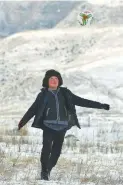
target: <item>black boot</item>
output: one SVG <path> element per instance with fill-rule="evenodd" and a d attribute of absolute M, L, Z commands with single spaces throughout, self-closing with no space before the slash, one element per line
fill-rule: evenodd
<path fill-rule="evenodd" d="M 52 168 L 49 164 L 48 166 L 48 175 L 50 178 L 50 175 Z"/>
<path fill-rule="evenodd" d="M 49 172 L 47 171 L 42 171 L 41 174 L 41 180 L 47 180 L 48 182 L 49 178 Z"/>
<path fill-rule="evenodd" d="M 48 170 L 48 176 L 50 179 L 50 174 L 51 170 Z"/>

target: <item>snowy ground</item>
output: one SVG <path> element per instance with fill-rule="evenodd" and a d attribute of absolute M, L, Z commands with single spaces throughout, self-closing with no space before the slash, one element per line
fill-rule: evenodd
<path fill-rule="evenodd" d="M 123 80 L 123 26 L 111 25 L 107 27 L 99 27 L 93 26 L 93 30 L 88 27 L 84 28 L 67 28 L 65 29 L 57 28 L 50 30 L 25 32 L 14 35 L 4 39 L 0 40 L 0 82 L 1 86 L 0 93 L 0 183 L 4 185 L 27 185 L 50 184 L 92 185 L 122 185 L 123 183 L 123 130 Z M 66 135 L 62 153 L 57 166 L 52 170 L 50 182 L 46 182 L 40 181 L 40 155 L 42 144 L 42 131 L 30 127 L 33 120 L 30 120 L 24 128 L 19 132 L 17 132 L 17 125 L 20 119 L 35 99 L 42 85 L 42 79 L 46 70 L 53 68 L 60 71 L 64 80 L 64 85 L 71 89 L 74 93 L 82 97 L 105 103 L 109 103 L 111 107 L 110 111 L 82 108 L 76 107 L 80 123 L 82 127 L 80 130 L 75 127 L 70 130 Z"/>
<path fill-rule="evenodd" d="M 119 185 L 123 183 L 123 172 L 122 170 L 123 158 L 122 154 L 123 150 L 123 140 L 118 140 L 117 136 L 114 143 L 104 139 L 109 135 L 117 135 L 121 132 L 116 129 L 112 127 L 112 131 L 110 125 L 106 131 L 106 127 L 99 131 L 98 132 L 98 140 L 95 136 L 93 139 L 88 139 L 91 137 L 87 137 L 85 141 L 83 138 L 78 139 L 76 133 L 77 129 L 73 129 L 73 133 L 71 137 L 69 132 L 66 136 L 61 156 L 57 165 L 53 170 L 51 174 L 51 182 L 46 182 L 40 181 L 40 163 L 39 159 L 41 150 L 42 136 L 41 138 L 42 132 L 35 133 L 29 128 L 24 128 L 18 133 L 14 127 L 10 129 L 4 126 L 2 130 L 1 128 L 0 139 L 1 143 L 0 148 L 0 154 L 1 158 L 0 163 L 1 163 L 0 174 L 0 179 L 2 184 L 65 184 L 77 184 L 75 185 L 84 184 L 89 184 L 93 185 L 97 184 L 101 185 L 106 184 L 115 184 Z M 90 129 L 97 130 L 93 128 L 89 127 L 85 129 L 83 128 L 87 135 L 89 130 Z M 83 137 L 82 131 L 80 136 Z"/>

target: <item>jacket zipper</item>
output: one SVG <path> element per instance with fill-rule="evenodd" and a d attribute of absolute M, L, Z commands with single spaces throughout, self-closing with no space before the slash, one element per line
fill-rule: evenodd
<path fill-rule="evenodd" d="M 57 116 L 57 121 L 61 120 L 60 119 L 59 108 L 59 104 L 57 95 L 55 95 L 56 102 L 56 106 Z"/>
<path fill-rule="evenodd" d="M 57 119 L 57 123 L 60 119 L 59 107 L 58 94 L 57 96 L 59 89 L 55 95 L 52 91 L 51 91 L 54 95 L 55 97 L 56 105 L 56 109 Z"/>
<path fill-rule="evenodd" d="M 58 93 L 59 89 L 55 95 L 56 105 L 57 117 L 57 122 L 60 121 L 60 117 L 59 106 Z"/>
<path fill-rule="evenodd" d="M 66 115 L 67 117 L 67 111 L 65 105 L 64 107 Z"/>
<path fill-rule="evenodd" d="M 47 111 L 46 116 L 48 116 L 48 115 L 50 108 L 48 108 Z"/>

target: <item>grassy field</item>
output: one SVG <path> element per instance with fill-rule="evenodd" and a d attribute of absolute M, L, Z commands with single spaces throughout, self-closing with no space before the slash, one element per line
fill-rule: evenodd
<path fill-rule="evenodd" d="M 109 125 L 101 127 L 101 121 L 100 124 L 100 128 L 95 125 L 86 126 L 84 125 L 81 130 L 74 128 L 69 131 L 66 135 L 62 151 L 62 153 L 56 166 L 52 171 L 50 179 L 50 182 L 40 181 L 40 172 L 41 168 L 40 163 L 40 156 L 42 145 L 42 131 L 32 132 L 33 129 L 26 126 L 24 127 L 18 132 L 14 126 L 7 126 L 9 125 L 0 126 L 0 179 L 1 183 L 6 185 L 11 184 L 11 185 L 18 184 L 73 184 L 80 185 L 78 184 L 87 185 L 119 185 L 123 184 L 123 172 L 122 168 L 123 164 L 123 142 L 122 138 L 116 137 L 116 135 L 122 134 L 122 129 L 114 129 L 113 123 L 110 117 Z M 92 135 L 89 133 L 95 133 L 88 130 L 93 128 L 96 134 Z M 111 136 L 109 140 L 106 140 L 107 136 Z M 110 140 L 112 139 L 114 135 L 114 140 Z"/>

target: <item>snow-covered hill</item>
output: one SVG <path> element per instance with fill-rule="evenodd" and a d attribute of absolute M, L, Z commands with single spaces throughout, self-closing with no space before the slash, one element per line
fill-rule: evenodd
<path fill-rule="evenodd" d="M 61 22 L 57 24 L 57 27 L 60 28 L 67 28 L 80 27 L 79 22 L 78 24 L 77 18 L 79 13 L 85 10 L 89 10 L 92 11 L 94 18 L 94 20 L 93 25 L 99 27 L 107 27 L 111 25 L 115 25 L 118 26 L 123 24 L 123 18 L 122 20 L 123 10 L 123 1 L 121 0 L 115 0 L 117 1 L 111 0 L 103 0 L 97 1 L 99 0 L 93 1 L 94 0 L 90 0 L 86 1 L 81 1 L 81 4 L 80 4 L 70 12 L 66 18 L 65 16 L 64 20 L 61 20 Z"/>
<path fill-rule="evenodd" d="M 122 154 L 123 150 L 123 93 L 123 31 L 122 20 L 116 19 L 122 24 L 109 24 L 103 27 L 102 13 L 99 17 L 101 26 L 94 25 L 90 27 L 77 28 L 73 23 L 69 22 L 69 17 L 60 24 L 68 28 L 60 28 L 60 25 L 56 28 L 50 30 L 22 32 L 0 40 L 0 130 L 0 180 L 1 184 L 8 185 L 26 184 L 30 185 L 35 184 L 42 184 L 84 185 L 98 185 L 110 184 L 123 185 L 123 170 L 122 172 L 123 160 Z M 104 103 L 108 103 L 111 107 L 110 111 L 102 110 L 81 108 L 77 107 L 77 114 L 82 127 L 81 131 L 75 127 L 70 130 L 67 134 L 63 148 L 62 154 L 57 165 L 53 170 L 50 182 L 40 182 L 40 165 L 39 158 L 42 145 L 42 131 L 30 127 L 32 120 L 19 132 L 16 131 L 17 125 L 22 116 L 33 102 L 40 91 L 42 84 L 42 80 L 46 71 L 52 68 L 58 70 L 63 75 L 64 84 L 76 94 L 82 97 Z M 112 4 L 113 10 L 116 16 L 118 15 L 117 7 Z M 70 14 L 75 18 L 76 9 Z M 111 0 L 107 7 L 111 10 Z M 100 1 L 102 8 L 104 3 Z M 93 6 L 98 6 L 93 3 Z"/>
<path fill-rule="evenodd" d="M 26 30 L 33 30 L 48 28 L 52 28 L 69 14 L 69 12 L 79 4 L 79 2 L 73 1 L 66 1 L 68 2 L 60 1 L 0 1 L 0 36 L 6 36 L 19 32 Z"/>
<path fill-rule="evenodd" d="M 94 28 L 90 33 L 90 28 L 78 29 L 65 29 L 63 30 L 57 29 L 41 31 L 25 32 L 17 34 L 2 40 L 0 43 L 1 66 L 0 71 L 1 76 L 0 78 L 2 87 L 0 99 L 4 112 L 12 112 L 17 110 L 18 104 L 23 104 L 19 111 L 24 111 L 24 107 L 26 108 L 32 102 L 32 98 L 35 98 L 42 84 L 42 79 L 47 69 L 55 68 L 62 73 L 64 80 L 64 85 L 67 86 L 77 94 L 87 98 L 111 103 L 112 107 L 112 111 L 117 110 L 121 111 L 121 107 L 123 107 L 121 89 L 122 91 L 122 64 L 123 34 L 123 27 L 114 27 L 113 26 L 106 28 Z M 12 109 L 10 108 L 12 104 Z"/>

